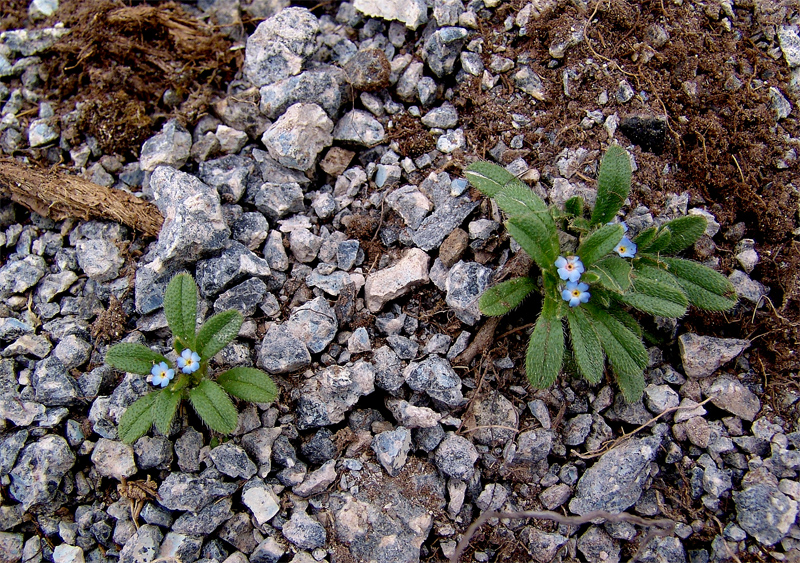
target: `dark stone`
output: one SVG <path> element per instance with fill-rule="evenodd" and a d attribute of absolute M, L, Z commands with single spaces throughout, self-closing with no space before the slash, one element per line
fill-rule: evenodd
<path fill-rule="evenodd" d="M 336 447 L 332 439 L 333 435 L 329 429 L 321 429 L 314 434 L 313 438 L 302 445 L 301 450 L 302 454 L 313 464 L 320 465 L 336 457 L 337 451 Z"/>
<path fill-rule="evenodd" d="M 643 151 L 650 152 L 660 156 L 663 153 L 666 137 L 667 126 L 666 121 L 658 117 L 634 116 L 621 119 L 619 126 L 619 130 L 632 142 L 640 146 Z"/>

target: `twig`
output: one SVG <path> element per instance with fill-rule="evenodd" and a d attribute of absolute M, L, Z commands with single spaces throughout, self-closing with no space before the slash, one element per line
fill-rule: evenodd
<path fill-rule="evenodd" d="M 1 159 L 0 164 L 0 197 L 6 197 L 44 217 L 48 217 L 56 221 L 71 217 L 83 219 L 98 218 L 121 222 L 149 236 L 158 236 L 164 219 L 154 204 L 141 200 L 126 192 L 100 186 L 82 178 L 61 172 L 44 171 L 28 166 L 23 165 L 11 159 Z"/>
<path fill-rule="evenodd" d="M 655 537 L 666 537 L 673 534 L 675 527 L 675 521 L 668 519 L 646 519 L 627 513 L 614 514 L 600 510 L 590 512 L 582 516 L 565 516 L 556 512 L 548 511 L 525 511 L 513 512 L 491 511 L 484 512 L 481 516 L 470 525 L 459 542 L 448 563 L 458 563 L 469 542 L 480 527 L 491 518 L 520 519 L 526 519 L 530 518 L 553 521 L 559 524 L 571 526 L 577 526 L 601 519 L 613 523 L 626 522 L 651 528 L 630 563 L 635 562 L 648 543 Z"/>
<path fill-rule="evenodd" d="M 594 451 L 583 454 L 575 451 L 576 455 L 582 459 L 591 459 L 600 456 L 616 447 L 667 414 L 680 410 L 689 409 L 694 409 L 707 403 L 715 397 L 709 397 L 695 405 L 678 406 L 669 408 L 629 433 L 624 434 L 606 446 Z"/>

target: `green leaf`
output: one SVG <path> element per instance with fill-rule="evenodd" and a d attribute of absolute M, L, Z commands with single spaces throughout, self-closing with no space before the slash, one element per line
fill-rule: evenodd
<path fill-rule="evenodd" d="M 522 182 L 515 179 L 516 181 L 508 183 L 494 196 L 499 208 L 506 212 L 509 217 L 523 217 L 529 214 L 533 214 L 537 215 L 541 213 L 549 213 L 546 203 L 526 185 Z"/>
<path fill-rule="evenodd" d="M 583 198 L 579 196 L 573 196 L 566 201 L 564 205 L 566 212 L 571 215 L 577 218 L 582 217 L 584 211 L 585 203 Z"/>
<path fill-rule="evenodd" d="M 153 351 L 144 345 L 132 343 L 120 343 L 113 346 L 107 351 L 105 359 L 106 363 L 122 371 L 144 375 L 150 374 L 153 365 L 162 362 L 169 362 L 166 357 Z"/>
<path fill-rule="evenodd" d="M 237 310 L 227 310 L 219 313 L 211 317 L 200 329 L 197 335 L 197 351 L 203 360 L 209 360 L 221 350 L 237 336 L 243 322 L 243 317 Z"/>
<path fill-rule="evenodd" d="M 503 315 L 518 306 L 527 295 L 535 289 L 535 284 L 529 277 L 518 277 L 498 284 L 490 288 L 484 292 L 479 301 L 479 308 L 484 315 L 491 316 L 498 316 Z"/>
<path fill-rule="evenodd" d="M 688 297 L 690 303 L 702 309 L 714 311 L 726 311 L 734 307 L 738 299 L 734 287 L 728 279 L 719 273 L 703 265 L 693 261 L 677 258 L 662 258 L 662 262 L 667 266 L 669 272 L 674 275 Z"/>
<path fill-rule="evenodd" d="M 586 268 L 601 259 L 614 249 L 622 239 L 624 235 L 624 228 L 619 224 L 611 224 L 609 225 L 604 225 L 592 233 L 582 241 L 578 248 L 577 253 Z"/>
<path fill-rule="evenodd" d="M 601 162 L 598 178 L 597 199 L 591 218 L 592 225 L 607 223 L 613 219 L 622 206 L 630 191 L 632 171 L 629 158 L 627 152 L 621 147 L 615 145 L 608 148 Z"/>
<path fill-rule="evenodd" d="M 569 226 L 570 230 L 579 232 L 580 233 L 587 233 L 592 229 L 588 220 L 582 217 L 578 217 L 573 219 L 569 222 Z"/>
<path fill-rule="evenodd" d="M 517 178 L 512 174 L 499 165 L 484 161 L 477 161 L 472 164 L 463 171 L 468 181 L 482 193 L 489 197 L 493 197 L 508 183 Z"/>
<path fill-rule="evenodd" d="M 706 219 L 701 216 L 691 215 L 677 218 L 664 224 L 662 228 L 669 229 L 671 236 L 669 243 L 662 251 L 667 254 L 672 254 L 680 251 L 688 247 L 693 244 L 705 233 L 707 225 Z"/>
<path fill-rule="evenodd" d="M 269 376 L 263 371 L 248 367 L 237 367 L 223 373 L 218 377 L 217 382 L 224 390 L 231 395 L 247 401 L 259 403 L 268 403 L 274 401 L 278 394 L 278 388 Z"/>
<path fill-rule="evenodd" d="M 662 261 L 655 261 L 652 265 L 645 261 L 637 261 L 635 265 L 635 273 L 638 278 L 647 278 L 658 281 L 664 284 L 668 285 L 677 290 L 682 291 L 682 288 L 678 282 L 677 278 L 666 270 L 666 264 Z"/>
<path fill-rule="evenodd" d="M 658 230 L 657 227 L 649 227 L 638 234 L 633 240 L 633 241 L 637 246 L 640 251 L 648 246 L 656 236 Z"/>
<path fill-rule="evenodd" d="M 646 277 L 638 277 L 634 280 L 632 290 L 619 297 L 621 301 L 639 310 L 653 315 L 672 318 L 679 318 L 686 314 L 688 303 L 685 293 L 680 289 L 654 279 Z"/>
<path fill-rule="evenodd" d="M 153 391 L 142 397 L 129 406 L 120 418 L 118 428 L 118 436 L 120 440 L 128 444 L 132 443 L 147 432 L 151 427 L 153 423 L 153 416 L 152 407 L 161 392 L 157 391 Z"/>
<path fill-rule="evenodd" d="M 551 386 L 557 377 L 561 369 L 565 349 L 563 327 L 557 313 L 558 309 L 557 304 L 554 300 L 546 298 L 540 315 L 531 336 L 526 357 L 526 369 L 528 380 L 533 387 L 544 388 Z"/>
<path fill-rule="evenodd" d="M 549 256 L 545 253 L 541 243 L 542 237 L 546 235 L 546 229 L 540 221 L 532 220 L 528 218 L 511 218 L 506 221 L 505 225 L 508 232 L 539 267 L 540 269 L 544 269 L 555 263 L 555 258 L 551 261 Z"/>
<path fill-rule="evenodd" d="M 168 434 L 179 403 L 182 395 L 181 391 L 175 391 L 167 387 L 160 391 L 152 407 L 152 415 L 157 429 L 165 436 Z"/>
<path fill-rule="evenodd" d="M 507 225 L 511 234 L 542 269 L 552 266 L 558 255 L 559 249 L 558 232 L 554 221 L 545 203 L 522 182 L 518 181 L 509 184 L 496 194 L 495 200 L 500 208 L 508 214 L 509 218 Z M 525 231 L 519 235 L 526 240 L 527 247 L 522 242 L 511 230 L 509 224 L 518 231 Z"/>
<path fill-rule="evenodd" d="M 163 306 L 167 322 L 174 335 L 182 340 L 184 345 L 190 348 L 194 345 L 197 317 L 197 287 L 192 277 L 186 273 L 181 273 L 172 278 L 167 287 L 164 297 Z"/>
<path fill-rule="evenodd" d="M 180 389 L 176 389 L 173 385 L 163 388 L 153 406 L 153 413 L 155 426 L 162 434 L 167 435 L 169 431 L 181 400 L 183 397 L 183 385 Z"/>
<path fill-rule="evenodd" d="M 235 429 L 238 421 L 238 413 L 230 398 L 224 390 L 216 383 L 205 378 L 200 384 L 189 392 L 189 399 L 194 409 L 203 421 L 213 430 L 227 435 Z"/>
<path fill-rule="evenodd" d="M 640 252 L 653 253 L 657 253 L 662 251 L 669 246 L 671 239 L 671 231 L 668 229 L 660 228 L 650 242 L 642 247 L 637 249 Z"/>
<path fill-rule="evenodd" d="M 631 332 L 641 338 L 642 336 L 642 328 L 634 317 L 620 306 L 607 309 L 607 312 Z"/>
<path fill-rule="evenodd" d="M 584 306 L 588 314 L 593 320 L 593 325 L 599 336 L 602 347 L 614 370 L 626 401 L 633 402 L 640 400 L 645 384 L 643 373 L 648 361 L 647 352 L 640 338 L 633 333 L 606 311 L 589 303 Z"/>
<path fill-rule="evenodd" d="M 566 314 L 571 337 L 573 353 L 580 372 L 590 383 L 597 383 L 602 380 L 604 364 L 604 355 L 597 333 L 582 307 L 574 307 L 568 309 Z"/>
<path fill-rule="evenodd" d="M 595 263 L 583 274 L 582 279 L 588 283 L 588 276 L 593 275 L 597 276 L 597 283 L 607 289 L 616 293 L 623 293 L 629 288 L 631 281 L 632 267 L 630 262 L 619 257 L 615 256 L 609 256 Z"/>

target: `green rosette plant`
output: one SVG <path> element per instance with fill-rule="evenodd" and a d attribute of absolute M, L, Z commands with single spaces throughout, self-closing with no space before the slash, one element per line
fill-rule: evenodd
<path fill-rule="evenodd" d="M 622 222 L 614 222 L 631 189 L 631 167 L 627 152 L 619 146 L 611 146 L 602 159 L 598 176 L 596 204 L 590 212 L 582 197 L 572 197 L 562 207 L 550 207 L 522 181 L 498 165 L 482 161 L 476 162 L 465 169 L 466 178 L 483 194 L 494 199 L 507 218 L 504 226 L 540 270 L 540 277 L 520 277 L 502 282 L 485 291 L 478 302 L 482 313 L 488 316 L 503 315 L 515 308 L 533 291 L 538 290 L 544 300 L 530 339 L 526 357 L 526 374 L 531 385 L 538 388 L 550 387 L 561 372 L 568 343 L 578 372 L 592 384 L 602 381 L 607 358 L 626 400 L 632 402 L 640 400 L 645 386 L 644 372 L 648 359 L 639 323 L 629 310 L 633 309 L 657 316 L 675 318 L 685 316 L 689 305 L 711 311 L 727 311 L 737 303 L 737 296 L 731 282 L 719 273 L 697 262 L 673 256 L 698 241 L 706 229 L 706 220 L 699 216 L 684 216 L 644 230 L 631 240 L 626 236 L 627 226 Z M 562 248 L 559 232 L 573 235 L 578 241 L 574 254 Z"/>
<path fill-rule="evenodd" d="M 209 379 L 208 362 L 236 337 L 243 322 L 243 317 L 238 311 L 230 310 L 215 314 L 197 330 L 197 287 L 194 280 L 189 274 L 183 273 L 175 276 L 169 283 L 164 296 L 164 310 L 168 324 L 173 334 L 173 347 L 179 355 L 175 366 L 164 356 L 141 344 L 120 343 L 109 348 L 104 361 L 119 370 L 148 376 L 148 381 L 159 389 L 148 393 L 129 406 L 119 420 L 118 435 L 123 442 L 131 443 L 146 433 L 154 425 L 163 435 L 168 432 L 181 400 L 188 399 L 197 414 L 212 430 L 227 435 L 236 428 L 239 413 L 229 396 L 252 402 L 269 403 L 277 397 L 277 387 L 265 372 L 251 367 L 235 367 L 218 375 L 216 381 Z"/>

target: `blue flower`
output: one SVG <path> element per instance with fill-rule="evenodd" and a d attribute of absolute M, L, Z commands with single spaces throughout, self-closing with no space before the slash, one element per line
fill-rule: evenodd
<path fill-rule="evenodd" d="M 620 257 L 627 258 L 634 258 L 637 250 L 637 245 L 631 241 L 628 237 L 623 237 L 619 244 L 613 249 L 618 253 Z"/>
<path fill-rule="evenodd" d="M 625 221 L 621 221 L 617 222 L 611 221 L 613 222 L 608 222 L 607 225 L 612 225 L 619 224 L 623 227 L 624 231 L 624 233 L 627 233 L 629 229 Z"/>
<path fill-rule="evenodd" d="M 196 371 L 200 368 L 200 356 L 195 352 L 189 349 L 184 349 L 177 361 L 178 367 L 186 374 L 190 374 Z"/>
<path fill-rule="evenodd" d="M 563 256 L 559 256 L 555 263 L 559 277 L 563 280 L 567 280 L 571 282 L 576 282 L 580 279 L 581 275 L 584 271 L 584 266 L 581 261 L 577 256 L 571 256 L 564 258 Z"/>
<path fill-rule="evenodd" d="M 589 301 L 590 295 L 588 291 L 589 287 L 586 283 L 579 283 L 571 281 L 566 284 L 566 288 L 562 292 L 562 297 L 564 300 L 569 302 L 569 307 L 576 307 L 581 303 L 585 303 Z"/>
<path fill-rule="evenodd" d="M 152 367 L 151 372 L 152 376 L 151 381 L 153 385 L 158 386 L 165 387 L 169 384 L 170 380 L 174 378 L 174 370 L 170 368 L 166 362 L 161 362 Z"/>

